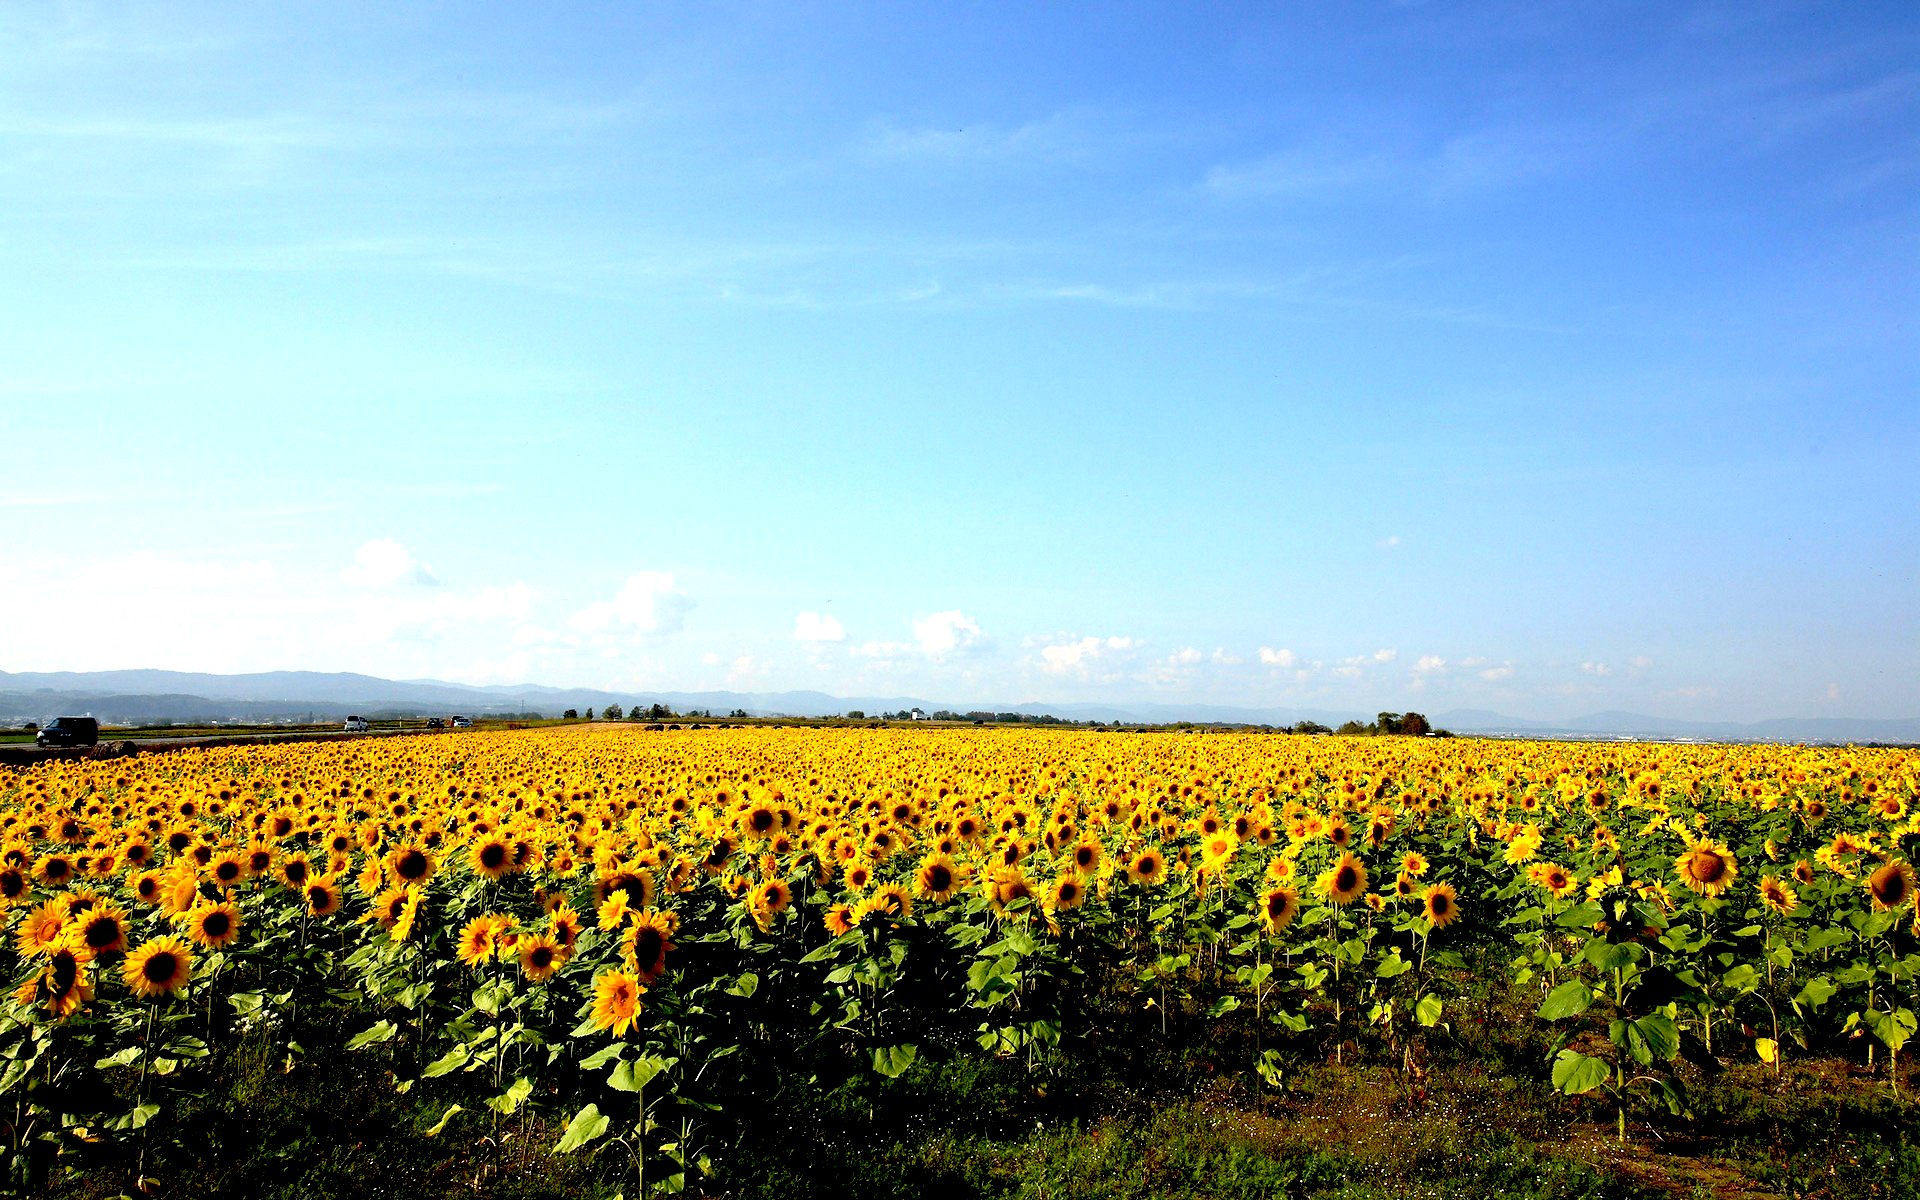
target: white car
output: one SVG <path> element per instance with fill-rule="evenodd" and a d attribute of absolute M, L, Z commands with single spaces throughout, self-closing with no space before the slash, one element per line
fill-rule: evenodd
<path fill-rule="evenodd" d="M 351 733 L 364 733 L 369 731 L 370 726 L 366 719 L 356 715 L 347 717 L 344 726 L 344 731 Z"/>
<path fill-rule="evenodd" d="M 450 726 L 457 729 L 472 728 L 472 720 L 465 716 L 456 715 L 450 718 Z"/>

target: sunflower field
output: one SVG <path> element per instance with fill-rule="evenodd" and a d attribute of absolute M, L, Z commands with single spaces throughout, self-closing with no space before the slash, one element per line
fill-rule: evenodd
<path fill-rule="evenodd" d="M 82 1171 L 144 1189 L 212 1061 L 242 1054 L 280 1073 L 313 1068 L 323 1020 L 350 1026 L 323 1051 L 375 1066 L 396 1091 L 433 1100 L 436 1135 L 483 1146 L 500 1173 L 536 1154 L 590 1156 L 632 1196 L 723 1188 L 743 1107 L 762 1104 L 788 1075 L 856 1085 L 875 1107 L 916 1066 L 978 1056 L 1041 1077 L 1083 1038 L 1205 1038 L 1249 1096 L 1283 1095 L 1300 1064 L 1368 1060 L 1414 1076 L 1489 976 L 1524 999 L 1536 1083 L 1626 1136 L 1636 1113 L 1687 1120 L 1690 1070 L 1735 1061 L 1777 1072 L 1794 1059 L 1845 1059 L 1900 1093 L 1920 1002 L 1920 916 L 1911 861 L 1920 835 L 1920 755 L 1903 750 L 977 729 L 639 729 L 578 727 L 378 741 L 210 749 L 0 770 L 0 959 L 9 985 L 0 1037 L 0 1146 L 12 1190 Z"/>

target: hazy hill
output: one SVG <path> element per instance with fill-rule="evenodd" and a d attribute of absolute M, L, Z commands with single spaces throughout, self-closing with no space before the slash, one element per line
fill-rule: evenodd
<path fill-rule="evenodd" d="M 1306 719 L 1334 727 L 1349 719 L 1370 720 L 1373 714 L 1333 710 L 1256 708 L 1193 704 L 960 703 L 907 696 L 839 697 L 815 691 L 765 692 L 621 692 L 528 685 L 473 686 L 428 679 L 400 681 L 352 673 L 285 672 L 227 675 L 147 670 L 0 674 L 0 722 L 10 724 L 84 712 L 115 723 L 329 719 L 347 715 L 539 712 L 556 715 L 568 708 L 604 710 L 606 706 L 662 703 L 677 711 L 710 710 L 721 715 L 739 708 L 755 715 L 824 716 L 859 710 L 870 714 L 907 709 L 1014 712 L 1086 721 L 1221 723 L 1284 726 Z M 1457 732 L 1559 737 L 1635 737 L 1727 740 L 1920 742 L 1920 719 L 1781 718 L 1751 723 L 1686 721 L 1611 710 L 1559 721 L 1514 717 L 1486 710 L 1460 709 L 1428 714 L 1434 725 Z"/>

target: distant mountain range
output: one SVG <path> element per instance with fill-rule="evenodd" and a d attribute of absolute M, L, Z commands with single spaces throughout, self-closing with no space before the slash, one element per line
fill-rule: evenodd
<path fill-rule="evenodd" d="M 433 680 L 399 681 L 352 673 L 284 672 L 226 675 L 148 670 L 0 674 L 0 725 L 66 714 L 90 714 L 110 723 L 264 722 L 383 715 L 545 713 L 662 703 L 677 711 L 710 710 L 721 715 L 740 708 L 754 715 L 827 716 L 857 710 L 872 714 L 905 709 L 1014 712 L 1083 721 L 1155 723 L 1192 722 L 1284 726 L 1307 720 L 1335 727 L 1350 719 L 1369 721 L 1374 714 L 1351 711 L 1236 707 L 1199 704 L 999 704 L 936 702 L 910 696 L 838 697 L 818 692 L 625 692 L 526 685 L 472 686 Z M 1920 719 L 1788 718 L 1749 723 L 1684 721 L 1614 710 L 1561 721 L 1524 719 L 1484 710 L 1461 709 L 1427 715 L 1435 726 L 1457 732 L 1571 738 L 1633 737 L 1714 740 L 1920 743 Z"/>

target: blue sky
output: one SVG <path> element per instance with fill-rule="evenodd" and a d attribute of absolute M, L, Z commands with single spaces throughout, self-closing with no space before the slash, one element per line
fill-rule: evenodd
<path fill-rule="evenodd" d="M 985 702 L 1114 699 L 1439 711 L 1467 705 L 1547 718 L 1611 708 L 1696 717 L 1920 714 L 1920 66 L 1920 19 L 1911 5 L 866 6 L 161 6 L 22 3 L 0 10 L 0 668 L 347 669 L 400 677 L 662 688 L 801 688 Z M 48 636 L 56 612 L 86 632 Z"/>

